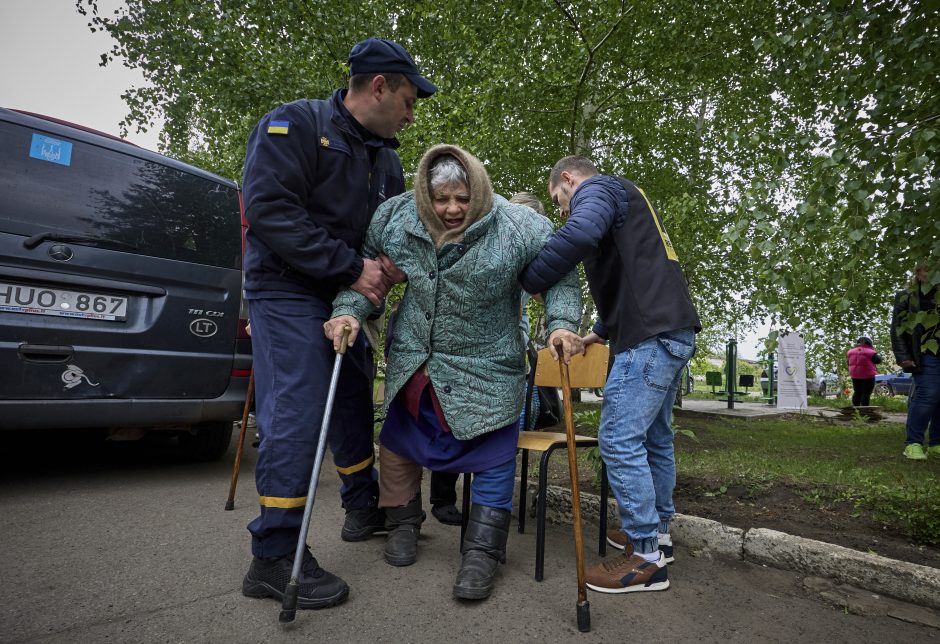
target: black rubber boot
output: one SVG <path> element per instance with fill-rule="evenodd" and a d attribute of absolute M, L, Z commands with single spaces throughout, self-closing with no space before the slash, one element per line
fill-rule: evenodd
<path fill-rule="evenodd" d="M 387 563 L 394 566 L 409 566 L 416 562 L 417 555 L 417 542 L 421 524 L 425 517 L 421 507 L 421 499 L 420 494 L 407 505 L 395 508 L 385 508 L 386 526 L 389 531 L 384 548 L 384 557 Z"/>
<path fill-rule="evenodd" d="M 492 592 L 494 578 L 498 564 L 506 562 L 506 546 L 510 521 L 510 511 L 473 504 L 471 510 L 462 548 L 463 558 L 453 589 L 454 596 L 461 599 L 479 600 L 487 598 Z"/>

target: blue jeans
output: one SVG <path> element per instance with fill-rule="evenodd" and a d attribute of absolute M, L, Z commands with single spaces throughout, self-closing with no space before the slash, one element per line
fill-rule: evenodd
<path fill-rule="evenodd" d="M 648 339 L 616 355 L 605 387 L 601 423 L 598 436 L 601 453 L 608 470 L 610 485 L 619 506 L 621 526 L 638 553 L 651 553 L 658 550 L 658 532 L 668 532 L 669 523 L 675 511 L 672 498 L 676 476 L 672 425 L 672 408 L 679 384 L 681 370 L 695 353 L 695 334 L 691 328 L 664 333 Z"/>
<path fill-rule="evenodd" d="M 906 444 L 922 444 L 929 423 L 930 429 L 929 442 L 930 446 L 940 445 L 940 357 L 926 353 L 921 356 L 920 366 L 922 370 L 918 373 L 913 374 L 913 388 L 910 396 L 906 428 Z"/>

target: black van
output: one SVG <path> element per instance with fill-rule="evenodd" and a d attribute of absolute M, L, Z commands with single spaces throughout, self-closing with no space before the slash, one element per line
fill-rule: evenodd
<path fill-rule="evenodd" d="M 139 438 L 156 429 L 174 431 L 183 449 L 195 460 L 219 458 L 229 444 L 234 420 L 241 416 L 251 367 L 250 345 L 241 311 L 243 231 L 239 189 L 234 182 L 112 137 L 47 117 L 0 109 L 0 429 L 103 428 L 114 439 Z"/>

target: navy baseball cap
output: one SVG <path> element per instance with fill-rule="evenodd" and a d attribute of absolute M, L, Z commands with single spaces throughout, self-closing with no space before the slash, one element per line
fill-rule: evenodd
<path fill-rule="evenodd" d="M 420 75 L 414 61 L 407 51 L 399 44 L 388 40 L 376 38 L 370 38 L 356 44 L 350 52 L 348 61 L 351 75 L 366 73 L 401 73 L 417 87 L 417 95 L 420 99 L 429 97 L 437 91 L 437 87 L 425 78 Z"/>

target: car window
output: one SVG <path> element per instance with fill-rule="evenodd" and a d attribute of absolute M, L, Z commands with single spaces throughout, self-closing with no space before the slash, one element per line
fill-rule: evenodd
<path fill-rule="evenodd" d="M 29 237 L 44 232 L 92 236 L 136 248 L 135 253 L 151 256 L 237 269 L 241 266 L 239 206 L 237 192 L 233 187 L 171 167 L 79 141 L 38 133 L 34 129 L 0 121 L 0 231 Z M 35 140 L 34 135 L 53 141 L 67 141 L 69 153 L 67 162 L 43 160 L 30 152 Z"/>

